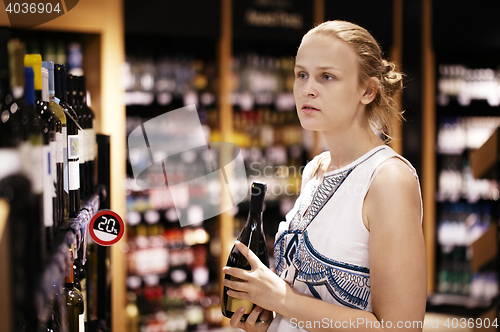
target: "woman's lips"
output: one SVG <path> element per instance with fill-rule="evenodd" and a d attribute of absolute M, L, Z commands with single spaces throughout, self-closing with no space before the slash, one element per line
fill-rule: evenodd
<path fill-rule="evenodd" d="M 320 111 L 320 110 L 316 108 L 311 105 L 307 104 L 306 104 L 302 106 L 302 112 L 306 114 L 312 114 Z"/>

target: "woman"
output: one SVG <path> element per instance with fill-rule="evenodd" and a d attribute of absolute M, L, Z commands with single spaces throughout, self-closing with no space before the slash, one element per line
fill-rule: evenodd
<path fill-rule="evenodd" d="M 231 325 L 249 331 L 315 331 L 319 330 L 364 331 L 377 329 L 421 331 L 425 311 L 426 295 L 426 270 L 425 251 L 421 224 L 422 212 L 420 188 L 417 175 L 410 163 L 389 148 L 374 132 L 373 127 L 377 128 L 384 134 L 387 142 L 391 138 L 393 121 L 402 118 L 396 104 L 391 97 L 402 89 L 402 75 L 395 71 L 395 65 L 383 59 L 378 44 L 366 30 L 354 24 L 341 21 L 328 21 L 310 30 L 303 38 L 296 57 L 294 93 L 299 119 L 305 129 L 319 131 L 325 140 L 329 150 L 315 157 L 303 171 L 301 193 L 294 206 L 280 225 L 276 238 L 275 247 L 276 269 L 274 274 L 245 246 L 237 242 L 237 247 L 248 259 L 252 267 L 250 271 L 225 267 L 223 272 L 241 279 L 246 282 L 223 280 L 230 296 L 251 301 L 257 305 L 244 323 L 240 321 L 244 312 L 239 310 L 232 316 Z"/>

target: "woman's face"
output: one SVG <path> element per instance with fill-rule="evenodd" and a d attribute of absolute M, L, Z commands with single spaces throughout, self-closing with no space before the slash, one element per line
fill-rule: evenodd
<path fill-rule="evenodd" d="M 309 130 L 326 131 L 348 129 L 357 121 L 362 121 L 364 116 L 364 96 L 366 89 L 359 84 L 357 55 L 347 43 L 333 37 L 318 35 L 311 35 L 304 38 L 296 56 L 295 70 L 294 96 L 298 114 L 302 127 Z"/>

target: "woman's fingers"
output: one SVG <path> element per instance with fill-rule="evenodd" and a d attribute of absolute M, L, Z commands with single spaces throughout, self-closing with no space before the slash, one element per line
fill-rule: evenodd
<path fill-rule="evenodd" d="M 230 320 L 230 325 L 233 327 L 238 328 L 242 328 L 243 324 L 243 322 L 241 322 L 241 318 L 242 318 L 245 311 L 245 309 L 244 307 L 240 307 L 232 316 Z"/>
<path fill-rule="evenodd" d="M 249 263 L 252 269 L 253 270 L 257 268 L 261 262 L 259 258 L 245 245 L 239 241 L 236 241 L 235 244 L 236 248 L 242 253 Z"/>
<path fill-rule="evenodd" d="M 247 287 L 246 289 L 247 283 L 243 281 L 234 281 L 227 279 L 223 279 L 223 281 L 222 281 L 224 285 L 231 289 L 239 291 L 248 291 Z"/>
<path fill-rule="evenodd" d="M 230 275 L 239 279 L 243 281 L 245 281 L 249 279 L 249 274 L 248 276 L 249 271 L 247 270 L 232 267 L 225 266 L 222 270 L 224 274 Z"/>
<path fill-rule="evenodd" d="M 263 310 L 260 315 L 258 319 L 259 321 L 264 322 L 270 322 L 273 318 L 272 312 L 268 310 Z"/>

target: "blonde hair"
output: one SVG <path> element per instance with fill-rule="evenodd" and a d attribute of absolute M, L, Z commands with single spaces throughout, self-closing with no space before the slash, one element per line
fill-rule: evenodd
<path fill-rule="evenodd" d="M 359 68 L 359 80 L 360 84 L 366 83 L 369 78 L 373 77 L 377 78 L 379 82 L 376 95 L 373 101 L 366 106 L 366 112 L 372 126 L 381 131 L 385 138 L 385 142 L 389 143 L 392 139 L 395 125 L 403 119 L 402 112 L 397 103 L 393 97 L 403 89 L 403 74 L 396 68 L 396 64 L 384 59 L 380 46 L 370 33 L 365 29 L 355 24 L 349 22 L 336 20 L 322 23 L 308 31 L 303 38 L 315 34 L 334 37 L 347 43 L 355 52 L 358 56 Z"/>

